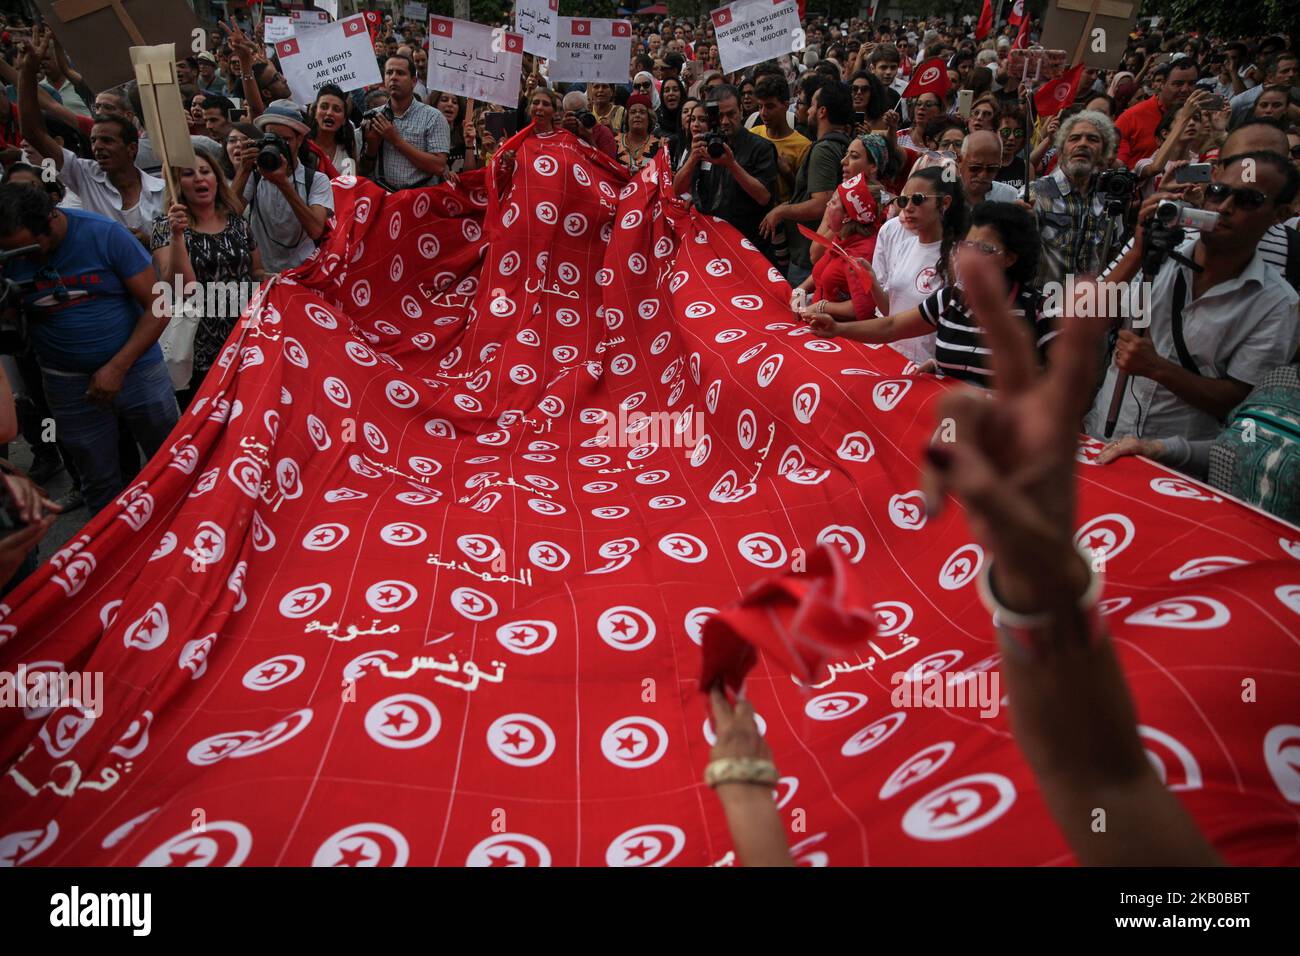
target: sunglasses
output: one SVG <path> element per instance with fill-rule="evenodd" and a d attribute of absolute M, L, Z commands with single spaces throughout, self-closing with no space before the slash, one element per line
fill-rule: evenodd
<path fill-rule="evenodd" d="M 1290 147 L 1289 152 L 1290 157 L 1294 159 L 1300 159 L 1300 144 Z"/>
<path fill-rule="evenodd" d="M 46 267 L 36 273 L 36 277 L 41 280 L 54 283 L 53 293 L 57 302 L 66 302 L 70 297 L 70 293 L 61 281 L 61 277 L 58 272 L 51 267 Z"/>
<path fill-rule="evenodd" d="M 938 143 L 938 147 L 941 151 L 946 149 L 949 150 L 959 150 L 963 143 L 963 138 L 943 140 Z"/>
<path fill-rule="evenodd" d="M 926 201 L 935 197 L 931 194 L 917 193 L 912 195 L 902 194 L 896 197 L 895 201 L 900 210 L 908 207 L 909 203 L 917 207 L 922 206 Z"/>
<path fill-rule="evenodd" d="M 1004 127 L 999 129 L 1000 136 L 1004 139 L 1021 139 L 1025 138 L 1025 130 L 1005 127 Z"/>
<path fill-rule="evenodd" d="M 633 88 L 636 90 L 648 90 L 652 88 L 652 84 L 647 82 L 637 83 L 633 84 Z"/>
<path fill-rule="evenodd" d="M 957 243 L 958 248 L 976 251 L 989 256 L 1002 254 L 1005 250 L 994 244 L 980 241 L 962 240 Z"/>
<path fill-rule="evenodd" d="M 1270 199 L 1266 194 L 1256 189 L 1241 187 L 1234 188 L 1222 183 L 1211 183 L 1206 186 L 1204 194 L 1207 203 L 1221 204 L 1231 197 L 1239 208 L 1246 210 L 1254 210 L 1259 208 Z"/>
<path fill-rule="evenodd" d="M 863 84 L 854 84 L 851 88 L 853 93 L 864 93 L 869 92 L 871 86 Z"/>

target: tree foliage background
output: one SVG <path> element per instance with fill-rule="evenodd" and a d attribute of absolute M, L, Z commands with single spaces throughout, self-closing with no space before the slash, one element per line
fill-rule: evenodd
<path fill-rule="evenodd" d="M 1176 29 L 1231 38 L 1244 37 L 1257 37 L 1272 33 L 1300 34 L 1300 3 L 1295 0 L 1251 0 L 1241 3 L 1226 3 L 1221 0 L 1145 0 L 1142 9 L 1142 16 L 1163 16 L 1168 18 Z"/>

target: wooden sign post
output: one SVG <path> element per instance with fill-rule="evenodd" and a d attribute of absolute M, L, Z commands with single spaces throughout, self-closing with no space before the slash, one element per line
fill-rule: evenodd
<path fill-rule="evenodd" d="M 1071 66 L 1080 62 L 1097 69 L 1114 69 L 1120 67 L 1129 35 L 1136 25 L 1139 4 L 1134 0 L 1054 0 L 1045 13 L 1043 35 L 1040 42 L 1044 47 L 1074 50 Z"/>
<path fill-rule="evenodd" d="M 143 120 L 156 155 L 161 162 L 167 185 L 167 204 L 169 209 L 179 196 L 173 168 L 192 168 L 197 165 L 197 159 L 190 136 L 176 71 L 174 44 L 130 47 L 130 58 L 135 70 L 143 111 Z"/>

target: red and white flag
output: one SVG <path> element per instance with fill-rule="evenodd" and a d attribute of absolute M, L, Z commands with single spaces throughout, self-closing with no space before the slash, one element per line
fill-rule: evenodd
<path fill-rule="evenodd" d="M 1028 49 L 1030 44 L 1030 18 L 1026 16 L 1020 22 L 1020 28 L 1014 41 L 1012 47 L 1016 49 Z"/>
<path fill-rule="evenodd" d="M 789 284 L 735 229 L 677 201 L 665 152 L 637 177 L 574 136 L 523 133 L 508 141 L 516 166 L 503 196 L 479 169 L 450 185 L 388 193 L 363 178 L 335 180 L 335 226 L 313 257 L 255 299 L 170 436 L 121 495 L 0 603 L 0 674 L 81 669 L 108 675 L 93 709 L 76 697 L 0 707 L 0 860 L 23 865 L 709 866 L 730 851 L 723 810 L 697 783 L 715 731 L 700 693 L 705 624 L 719 614 L 743 646 L 709 658 L 709 671 L 739 680 L 749 647 L 764 647 L 745 695 L 783 774 L 778 800 L 794 792 L 814 829 L 785 835 L 805 866 L 1060 865 L 1074 860 L 1009 729 L 997 639 L 977 584 L 990 559 L 958 507 L 929 512 L 914 479 L 950 381 L 916 373 L 892 350 L 790 336 Z M 1129 685 L 1146 759 L 1229 865 L 1297 866 L 1300 532 L 1192 479 L 1137 457 L 1098 467 L 1099 441 L 1081 444 L 1075 542 L 1107 567 L 1099 614 Z M 1247 709 L 1224 685 L 1244 673 L 1270 682 Z M 666 692 L 646 704 L 647 679 Z M 816 676 L 795 686 L 786 668 Z"/>
<path fill-rule="evenodd" d="M 941 57 L 935 57 L 925 61 L 914 68 L 911 78 L 902 95 L 905 99 L 915 97 L 925 93 L 933 93 L 942 98 L 951 87 L 945 60 Z"/>
<path fill-rule="evenodd" d="M 1043 85 L 1034 96 L 1036 113 L 1044 117 L 1055 115 L 1073 102 L 1077 94 L 1084 66 L 1082 62 L 1074 67 Z"/>
<path fill-rule="evenodd" d="M 1024 0 L 1015 0 L 1008 18 L 1008 25 L 1018 25 L 1025 19 L 1023 7 L 1024 7 Z"/>

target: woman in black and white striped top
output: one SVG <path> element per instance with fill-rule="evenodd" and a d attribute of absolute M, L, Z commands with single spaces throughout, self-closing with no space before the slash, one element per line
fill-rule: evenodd
<path fill-rule="evenodd" d="M 936 291 L 914 308 L 886 317 L 844 323 L 816 314 L 808 315 L 813 332 L 822 337 L 840 336 L 865 343 L 887 343 L 937 332 L 935 363 L 940 374 L 983 386 L 992 385 L 991 348 L 982 329 L 968 309 L 959 282 Z M 1055 333 L 1052 319 L 1043 312 L 1044 295 L 1032 285 L 1038 264 L 1039 236 L 1034 216 L 1019 205 L 1007 203 L 982 203 L 971 209 L 969 229 L 954 251 L 954 266 L 949 273 L 960 276 L 965 269 L 1001 268 L 1004 275 L 1013 314 L 1026 320 L 1040 353 Z"/>

